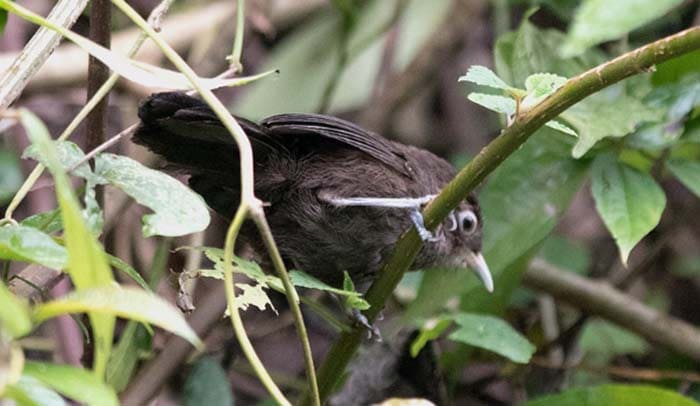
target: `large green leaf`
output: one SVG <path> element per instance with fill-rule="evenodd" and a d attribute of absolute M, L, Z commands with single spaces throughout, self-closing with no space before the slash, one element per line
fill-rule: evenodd
<path fill-rule="evenodd" d="M 486 260 L 496 280 L 494 295 L 488 295 L 473 274 L 469 270 L 436 269 L 425 272 L 417 297 L 409 306 L 405 315 L 409 319 L 427 317 L 451 298 L 461 295 L 474 301 L 483 290 L 486 300 L 502 304 L 508 302 L 510 291 L 524 269 L 524 257 L 549 234 L 581 185 L 588 166 L 588 162 L 573 160 L 569 154 L 570 145 L 569 138 L 549 129 L 542 129 L 498 168 L 494 172 L 478 196 L 484 221 L 484 238 L 483 249 Z M 509 272 L 500 277 L 508 267 Z"/>
<path fill-rule="evenodd" d="M 111 154 L 99 154 L 95 160 L 95 171 L 98 176 L 110 184 L 121 189 L 139 203 L 151 209 L 156 213 L 143 216 L 143 234 L 148 237 L 153 235 L 172 236 L 179 236 L 193 233 L 204 230 L 210 222 L 210 216 L 203 199 L 180 182 L 164 173 L 146 167 L 127 157 Z"/>
<path fill-rule="evenodd" d="M 631 31 L 663 15 L 683 1 L 681 0 L 632 0 L 618 1 L 596 0 L 585 0 L 577 11 L 566 40 L 561 48 L 563 56 L 568 57 L 579 54 L 593 45 L 622 37 Z"/>
<path fill-rule="evenodd" d="M 595 387 L 571 389 L 559 394 L 542 397 L 528 402 L 526 406 L 600 406 L 605 405 L 628 406 L 697 406 L 698 403 L 673 391 L 650 386 L 636 385 L 604 385 Z"/>
<path fill-rule="evenodd" d="M 638 242 L 658 224 L 666 202 L 665 193 L 649 174 L 643 173 L 629 167 L 617 161 L 616 157 L 610 153 L 599 156 L 594 162 L 592 173 L 592 190 L 597 210 L 618 245 L 622 262 L 626 264 L 630 252 Z"/>
<path fill-rule="evenodd" d="M 48 235 L 34 228 L 21 225 L 10 225 L 0 226 L 0 259 L 5 259 L 36 263 L 40 264 L 47 267 L 60 270 L 64 268 L 68 261 L 68 254 L 65 248 L 57 243 Z"/>
<path fill-rule="evenodd" d="M 138 288 L 122 287 L 112 285 L 74 292 L 62 298 L 35 306 L 34 318 L 40 322 L 58 315 L 76 313 L 95 313 L 112 315 L 152 324 L 179 335 L 198 347 L 203 345 L 195 333 L 187 323 L 180 311 L 171 304 L 154 294 Z"/>
<path fill-rule="evenodd" d="M 205 356 L 195 362 L 185 383 L 183 396 L 185 406 L 209 405 L 212 406 L 233 406 L 234 400 L 229 380 L 226 373 L 220 365 L 214 359 Z"/>
<path fill-rule="evenodd" d="M 23 336 L 31 330 L 32 326 L 28 305 L 19 298 L 12 294 L 2 281 L 0 281 L 0 329 L 7 331 L 11 336 L 15 338 Z"/>
<path fill-rule="evenodd" d="M 649 344 L 642 338 L 635 334 L 604 320 L 594 319 L 586 323 L 581 333 L 579 341 L 579 347 L 583 354 L 588 364 L 602 367 L 608 364 L 613 357 L 628 354 L 641 355 L 645 353 L 649 350 Z"/>
<path fill-rule="evenodd" d="M 513 361 L 519 363 L 527 363 L 536 349 L 529 341 L 501 319 L 492 316 L 466 313 L 460 313 L 451 317 L 459 327 L 447 337 L 452 340 L 492 351 Z"/>
<path fill-rule="evenodd" d="M 15 153 L 0 148 L 0 207 L 9 201 L 22 184 L 23 177 L 19 161 Z"/>
<path fill-rule="evenodd" d="M 20 406 L 66 406 L 67 402 L 57 393 L 51 389 L 45 386 L 37 379 L 27 375 L 23 375 L 18 382 L 12 385 L 8 385 L 3 396 L 7 398 L 12 399 Z"/>
<path fill-rule="evenodd" d="M 700 162 L 676 159 L 669 159 L 666 163 L 667 168 L 675 175 L 675 177 L 697 196 L 700 197 Z"/>
<path fill-rule="evenodd" d="M 65 396 L 72 399 L 88 405 L 95 405 L 106 406 L 119 405 L 117 397 L 113 389 L 104 383 L 100 378 L 90 371 L 74 366 L 27 361 L 25 364 L 24 374 L 35 379 Z"/>
<path fill-rule="evenodd" d="M 35 116 L 27 110 L 20 110 L 20 118 L 28 134 L 32 144 L 36 145 L 38 155 L 42 157 L 47 167 L 54 177 L 56 193 L 60 208 L 65 230 L 64 236 L 68 255 L 68 262 L 67 271 L 77 289 L 81 290 L 98 286 L 104 286 L 113 284 L 113 277 L 104 252 L 95 237 L 87 227 L 80 213 L 80 208 L 71 188 L 69 180 L 63 168 L 54 144 L 51 140 L 44 124 Z M 95 347 L 94 368 L 99 377 L 103 375 L 112 345 L 112 338 L 115 319 L 113 315 L 93 313 L 89 315 L 93 330 Z"/>

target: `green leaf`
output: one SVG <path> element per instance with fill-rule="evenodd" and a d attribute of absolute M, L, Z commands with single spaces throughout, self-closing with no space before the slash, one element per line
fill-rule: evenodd
<path fill-rule="evenodd" d="M 207 227 L 210 221 L 210 216 L 207 208 L 202 198 L 177 180 L 159 171 L 150 169 L 127 157 L 110 154 L 99 154 L 95 160 L 95 173 L 110 184 L 121 189 L 139 203 L 153 210 L 155 213 L 143 217 L 143 233 L 147 238 L 154 235 L 171 236 L 179 236 L 202 231 Z"/>
<path fill-rule="evenodd" d="M 458 81 L 463 82 L 471 82 L 483 86 L 506 90 L 510 88 L 506 83 L 487 67 L 478 65 L 471 65 L 466 74 L 458 78 Z"/>
<path fill-rule="evenodd" d="M 700 162 L 676 159 L 670 159 L 665 162 L 667 167 L 678 180 L 697 196 L 700 197 Z"/>
<path fill-rule="evenodd" d="M 411 344 L 410 351 L 411 356 L 415 358 L 425 346 L 428 342 L 437 338 L 452 324 L 452 319 L 448 317 L 442 317 L 435 319 L 430 319 L 424 323 L 421 327 L 418 335 Z"/>
<path fill-rule="evenodd" d="M 24 301 L 12 294 L 2 281 L 0 281 L 0 329 L 7 331 L 14 339 L 25 335 L 31 330 L 32 326 L 28 305 Z"/>
<path fill-rule="evenodd" d="M 60 212 L 60 207 L 46 212 L 36 214 L 26 218 L 19 223 L 24 226 L 35 228 L 49 234 L 59 231 L 63 229 L 63 224 Z"/>
<path fill-rule="evenodd" d="M 344 289 L 340 289 L 332 287 L 312 276 L 299 270 L 292 270 L 290 273 L 290 280 L 295 287 L 299 287 L 320 290 L 330 292 L 346 298 L 346 302 L 349 306 L 361 310 L 369 309 L 369 303 L 364 300 L 361 293 L 357 292 L 352 284 L 352 281 L 349 277 L 344 280 Z"/>
<path fill-rule="evenodd" d="M 618 385 L 605 385 L 594 387 L 569 389 L 560 394 L 545 396 L 528 402 L 526 406 L 591 406 L 608 405 L 631 406 L 698 406 L 698 403 L 673 391 L 650 386 L 638 385 Z"/>
<path fill-rule="evenodd" d="M 578 133 L 576 131 L 569 127 L 557 121 L 553 120 L 546 122 L 545 124 L 546 126 L 561 132 L 571 135 L 575 137 L 578 137 Z"/>
<path fill-rule="evenodd" d="M 679 82 L 686 75 L 694 73 L 700 73 L 700 66 L 697 62 L 700 58 L 700 50 L 695 50 L 697 51 L 690 52 L 657 65 L 652 75 L 652 83 L 656 86 Z"/>
<path fill-rule="evenodd" d="M 539 103 L 563 85 L 568 79 L 565 77 L 550 73 L 536 73 L 527 77 L 525 81 L 525 87 L 527 92 L 527 96 L 523 100 L 521 108 L 528 109 Z"/>
<path fill-rule="evenodd" d="M 40 264 L 47 267 L 60 270 L 64 268 L 68 261 L 68 254 L 65 248 L 57 243 L 48 235 L 34 228 L 21 225 L 10 225 L 0 226 L 0 258 L 5 259 L 36 263 Z"/>
<path fill-rule="evenodd" d="M 467 96 L 469 100 L 488 109 L 511 117 L 515 112 L 516 104 L 514 99 L 503 96 L 480 93 L 471 93 Z"/>
<path fill-rule="evenodd" d="M 119 258 L 111 255 L 107 254 L 108 259 L 111 266 L 126 274 L 127 275 L 146 291 L 153 291 L 148 284 L 136 270 L 128 264 Z"/>
<path fill-rule="evenodd" d="M 15 153 L 4 149 L 0 149 L 0 207 L 11 199 L 22 184 L 23 178 L 19 160 Z"/>
<path fill-rule="evenodd" d="M 200 349 L 203 345 L 177 308 L 156 295 L 138 288 L 110 286 L 89 289 L 72 293 L 62 298 L 35 306 L 34 317 L 39 323 L 57 315 L 88 312 L 113 315 L 155 325 L 181 336 Z"/>
<path fill-rule="evenodd" d="M 254 306 L 259 310 L 263 312 L 268 305 L 275 313 L 278 313 L 271 301 L 269 297 L 264 290 L 268 286 L 259 283 L 254 285 L 243 283 L 236 283 L 235 286 L 242 291 L 236 298 L 236 303 L 238 308 L 244 311 L 248 309 L 249 306 Z"/>
<path fill-rule="evenodd" d="M 151 337 L 142 325 L 131 320 L 124 329 L 120 338 L 119 342 L 112 353 L 111 357 L 107 366 L 105 378 L 106 382 L 115 389 L 115 391 L 120 392 L 128 385 L 135 370 L 138 362 L 151 348 Z"/>
<path fill-rule="evenodd" d="M 606 226 L 613 236 L 619 248 L 622 262 L 626 264 L 630 252 L 637 243 L 658 224 L 666 203 L 666 199 L 663 191 L 650 175 L 638 171 L 618 162 L 615 156 L 610 154 L 605 154 L 598 156 L 594 162 L 592 173 L 592 190 L 597 210 Z"/>
<path fill-rule="evenodd" d="M 23 375 L 18 382 L 12 385 L 8 385 L 3 396 L 15 400 L 19 406 L 66 406 L 67 404 L 59 394 L 45 386 L 38 380 L 30 376 Z"/>
<path fill-rule="evenodd" d="M 75 165 L 84 160 L 85 156 L 84 152 L 75 143 L 68 141 L 51 141 L 54 145 L 58 160 L 65 171 L 72 169 Z M 37 161 L 46 166 L 48 157 L 42 155 L 40 148 L 36 145 L 30 145 L 22 154 L 22 159 L 32 159 Z M 77 167 L 70 173 L 85 179 L 94 179 L 94 175 L 90 167 L 86 162 Z"/>
<path fill-rule="evenodd" d="M 67 271 L 78 291 L 99 286 L 111 285 L 113 278 L 111 270 L 108 266 L 104 252 L 95 237 L 87 227 L 80 213 L 79 205 L 73 193 L 68 178 L 63 169 L 59 156 L 44 124 L 35 116 L 27 110 L 21 109 L 20 114 L 20 119 L 26 130 L 33 145 L 36 145 L 38 155 L 45 159 L 45 164 L 54 177 L 56 193 L 60 208 L 65 230 L 64 236 L 68 253 L 68 262 Z M 114 316 L 102 314 L 89 314 L 94 336 L 95 349 L 94 368 L 98 376 L 103 376 L 112 346 L 112 338 L 115 320 Z"/>
<path fill-rule="evenodd" d="M 649 350 L 649 344 L 643 339 L 637 335 L 606 321 L 598 319 L 594 319 L 587 322 L 581 333 L 579 344 L 587 363 L 597 366 L 605 366 L 616 356 L 631 354 L 636 355 L 641 355 L 645 353 Z"/>
<path fill-rule="evenodd" d="M 460 327 L 448 336 L 449 339 L 492 351 L 509 359 L 517 363 L 527 363 L 530 359 L 536 348 L 526 339 L 501 319 L 490 316 L 475 314 L 461 313 L 451 317 Z"/>
<path fill-rule="evenodd" d="M 117 397 L 113 389 L 104 383 L 100 378 L 90 371 L 70 365 L 62 365 L 28 361 L 25 365 L 24 373 L 28 376 L 36 379 L 43 384 L 57 391 L 67 397 L 80 402 L 91 405 L 105 405 L 103 406 L 119 405 Z"/>
<path fill-rule="evenodd" d="M 617 85 L 589 97 L 560 115 L 579 132 L 578 140 L 572 151 L 573 158 L 580 158 L 587 152 L 599 141 L 608 137 L 622 137 L 634 131 L 641 122 L 653 122 L 661 119 L 664 111 L 646 105 L 637 98 L 627 95 L 622 89 L 621 85 Z"/>
<path fill-rule="evenodd" d="M 580 275 L 585 275 L 589 269 L 591 262 L 591 254 L 588 248 L 584 245 L 576 241 L 570 240 L 561 236 L 551 235 L 543 243 L 537 255 L 558 268 L 573 272 Z"/>
<path fill-rule="evenodd" d="M 623 37 L 631 31 L 663 15 L 683 1 L 681 0 L 628 0 L 624 1 L 586 0 L 578 9 L 566 39 L 561 48 L 561 52 L 564 57 L 568 57 L 579 54 L 588 48 L 599 43 Z"/>
<path fill-rule="evenodd" d="M 220 365 L 215 360 L 210 357 L 205 356 L 195 362 L 184 384 L 184 406 L 208 405 L 213 406 L 232 406 L 234 402 L 233 394 L 231 390 L 231 385 L 226 373 Z"/>

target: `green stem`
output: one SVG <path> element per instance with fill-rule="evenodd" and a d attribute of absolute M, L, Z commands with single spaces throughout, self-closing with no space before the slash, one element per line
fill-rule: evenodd
<path fill-rule="evenodd" d="M 236 28 L 234 42 L 232 52 L 227 58 L 229 61 L 231 69 L 235 72 L 242 72 L 242 66 L 241 59 L 242 53 L 244 32 L 245 16 L 245 0 L 236 0 L 237 5 L 236 14 Z"/>
<path fill-rule="evenodd" d="M 424 210 L 425 225 L 430 229 L 436 226 L 489 174 L 525 142 L 536 130 L 571 106 L 588 96 L 627 77 L 648 71 L 657 64 L 700 48 L 700 27 L 694 27 L 632 51 L 572 78 L 553 94 L 531 109 L 516 116 L 514 122 L 462 169 L 458 174 Z M 374 321 L 405 272 L 412 264 L 422 243 L 413 227 L 400 239 L 377 279 L 367 293 L 366 298 L 371 306 L 364 314 L 370 322 Z M 351 332 L 342 334 L 329 351 L 319 373 L 319 384 L 322 400 L 327 399 L 343 375 L 347 365 L 361 343 L 363 330 L 356 328 Z M 308 404 L 307 398 L 302 404 Z"/>
<path fill-rule="evenodd" d="M 268 223 L 267 222 L 262 209 L 257 212 L 251 210 L 251 215 L 257 226 L 264 243 L 272 261 L 274 267 L 285 288 L 285 293 L 297 327 L 297 332 L 302 344 L 306 367 L 307 377 L 314 405 L 319 406 L 321 404 L 315 369 L 310 343 L 299 304 L 299 299 L 296 291 L 290 279 L 283 260 L 276 245 Z"/>
<path fill-rule="evenodd" d="M 248 213 L 248 208 L 241 203 L 228 229 L 226 236 L 224 250 L 224 278 L 225 290 L 227 301 L 227 307 L 235 334 L 240 346 L 258 377 L 262 383 L 276 402 L 282 405 L 291 405 L 274 382 L 257 355 L 246 333 L 236 302 L 233 274 L 233 253 L 236 239 L 242 225 Z"/>

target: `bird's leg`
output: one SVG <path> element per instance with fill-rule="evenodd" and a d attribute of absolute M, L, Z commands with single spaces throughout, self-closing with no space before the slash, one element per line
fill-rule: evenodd
<path fill-rule="evenodd" d="M 425 227 L 423 217 L 421 211 L 421 207 L 431 201 L 436 195 L 427 195 L 422 197 L 412 198 L 393 198 L 361 197 L 339 198 L 332 197 L 324 199 L 330 204 L 341 207 L 352 206 L 379 207 L 386 208 L 409 209 L 409 215 L 419 235 L 423 241 L 435 241 L 439 239 Z"/>

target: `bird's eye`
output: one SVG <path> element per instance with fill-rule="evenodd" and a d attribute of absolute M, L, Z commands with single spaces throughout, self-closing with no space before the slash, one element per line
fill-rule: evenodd
<path fill-rule="evenodd" d="M 473 211 L 469 210 L 465 210 L 458 213 L 457 215 L 458 219 L 458 223 L 461 231 L 466 234 L 471 234 L 475 232 L 478 224 L 478 220 L 476 216 Z"/>

